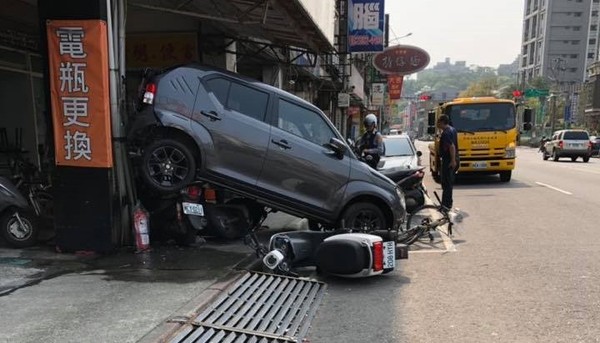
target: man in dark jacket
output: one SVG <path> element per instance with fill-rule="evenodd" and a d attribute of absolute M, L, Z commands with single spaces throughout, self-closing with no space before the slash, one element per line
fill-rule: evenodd
<path fill-rule="evenodd" d="M 441 115 L 437 121 L 437 127 L 442 130 L 439 146 L 439 155 L 441 159 L 440 178 L 443 192 L 442 197 L 442 205 L 449 209 L 451 209 L 453 205 L 453 187 L 456 172 L 459 166 L 459 159 L 457 133 L 456 129 L 450 125 L 449 117 L 446 115 Z"/>

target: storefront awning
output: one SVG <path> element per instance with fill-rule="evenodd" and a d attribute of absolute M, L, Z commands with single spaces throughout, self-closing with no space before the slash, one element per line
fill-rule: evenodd
<path fill-rule="evenodd" d="M 230 35 L 234 33 L 237 37 L 266 39 L 276 44 L 305 48 L 317 53 L 333 52 L 334 48 L 298 0 L 231 0 L 227 1 L 207 0 L 133 0 L 128 2 L 129 6 L 189 16 L 218 23 L 223 32 Z"/>

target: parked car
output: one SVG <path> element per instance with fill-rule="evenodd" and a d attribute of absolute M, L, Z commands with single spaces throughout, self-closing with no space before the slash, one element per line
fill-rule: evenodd
<path fill-rule="evenodd" d="M 600 154 L 600 137 L 596 136 L 591 136 L 590 139 L 591 145 L 592 143 L 591 150 L 591 156 L 599 156 Z"/>
<path fill-rule="evenodd" d="M 385 148 L 385 154 L 381 158 L 379 162 L 378 169 L 385 175 L 389 177 L 395 173 L 402 173 L 408 170 L 413 170 L 418 168 L 420 164 L 420 156 L 423 154 L 417 150 L 409 136 L 406 134 L 400 134 L 398 135 L 384 135 L 383 137 Z"/>
<path fill-rule="evenodd" d="M 320 109 L 296 96 L 266 84 L 220 69 L 194 64 L 172 68 L 156 74 L 149 69 L 145 74 L 140 89 L 137 109 L 128 132 L 128 138 L 133 154 L 139 156 L 137 170 L 146 185 L 160 192 L 177 192 L 195 179 L 208 182 L 264 206 L 282 211 L 322 225 L 338 227 L 343 222 L 347 228 L 397 228 L 404 222 L 405 206 L 402 193 L 391 180 L 359 161 L 340 134 Z"/>
<path fill-rule="evenodd" d="M 567 130 L 560 130 L 555 132 L 552 136 L 549 141 L 545 143 L 545 150 L 543 153 L 543 159 L 546 160 L 551 157 L 554 161 L 558 161 L 562 157 L 570 157 L 573 162 L 577 160 L 578 156 L 582 158 L 584 162 L 588 162 L 591 155 L 591 148 L 592 144 L 588 132 L 584 130 L 575 130 L 569 129 Z"/>

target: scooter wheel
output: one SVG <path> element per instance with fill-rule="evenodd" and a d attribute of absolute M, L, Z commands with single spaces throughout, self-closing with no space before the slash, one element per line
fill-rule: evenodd
<path fill-rule="evenodd" d="M 30 247 L 36 244 L 37 240 L 38 228 L 36 218 L 34 215 L 27 212 L 15 211 L 13 210 L 5 213 L 0 219 L 0 228 L 2 232 L 2 235 L 9 245 L 18 248 Z M 18 216 L 20 219 L 20 223 L 18 218 Z"/>

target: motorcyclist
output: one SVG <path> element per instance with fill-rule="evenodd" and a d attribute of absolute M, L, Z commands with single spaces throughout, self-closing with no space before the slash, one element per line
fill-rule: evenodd
<path fill-rule="evenodd" d="M 374 169 L 376 169 L 380 159 L 385 152 L 385 148 L 382 135 L 377 129 L 377 117 L 372 113 L 366 115 L 363 122 L 366 131 L 360 139 L 359 148 L 360 155 L 364 157 L 367 164 Z"/>

